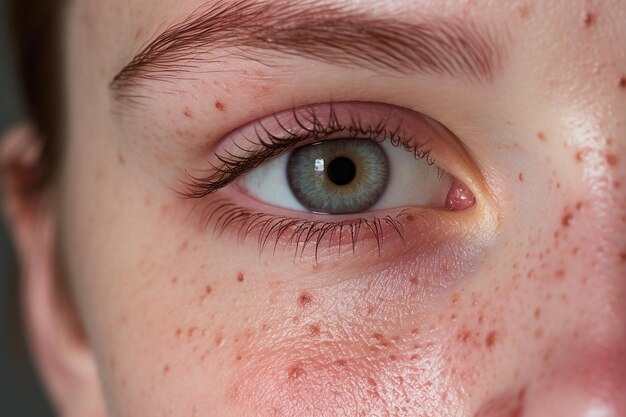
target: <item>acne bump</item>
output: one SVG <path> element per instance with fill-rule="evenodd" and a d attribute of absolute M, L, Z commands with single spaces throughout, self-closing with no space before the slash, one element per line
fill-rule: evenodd
<path fill-rule="evenodd" d="M 487 348 L 491 350 L 495 346 L 497 339 L 497 332 L 493 331 L 491 331 L 487 336 L 485 340 L 485 341 Z"/>
<path fill-rule="evenodd" d="M 308 292 L 302 292 L 298 297 L 297 301 L 299 306 L 303 308 L 307 307 L 311 304 L 313 300 L 313 296 Z"/>
<path fill-rule="evenodd" d="M 583 15 L 583 19 L 582 19 L 584 27 L 588 29 L 589 28 L 590 28 L 595 25 L 596 20 L 596 16 L 594 12 L 590 10 L 587 10 Z"/>
<path fill-rule="evenodd" d="M 214 104 L 216 109 L 221 112 L 223 112 L 225 111 L 225 107 L 224 103 L 218 100 L 216 100 Z"/>

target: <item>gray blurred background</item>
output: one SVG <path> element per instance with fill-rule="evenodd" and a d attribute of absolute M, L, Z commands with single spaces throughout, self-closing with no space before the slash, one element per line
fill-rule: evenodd
<path fill-rule="evenodd" d="M 20 340 L 18 331 L 19 325 L 16 315 L 16 301 L 14 295 L 14 289 L 16 285 L 16 274 L 12 259 L 13 255 L 7 238 L 6 227 L 3 222 L 0 226 L 0 417 L 51 417 L 52 413 L 38 383 L 24 345 Z M 19 97 L 19 89 L 14 76 L 6 30 L 6 0 L 0 0 L 0 132 L 5 130 L 9 126 L 20 118 L 21 108 Z"/>

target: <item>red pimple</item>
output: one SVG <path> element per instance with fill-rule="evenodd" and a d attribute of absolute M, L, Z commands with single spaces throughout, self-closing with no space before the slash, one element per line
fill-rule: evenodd
<path fill-rule="evenodd" d="M 612 154 L 608 154 L 606 157 L 606 159 L 607 163 L 611 166 L 617 166 L 619 162 L 619 159 L 617 155 Z"/>
<path fill-rule="evenodd" d="M 238 273 L 236 278 L 237 282 L 241 283 L 244 282 L 245 278 L 244 274 L 241 272 Z"/>
<path fill-rule="evenodd" d="M 193 116 L 193 115 L 192 111 L 188 108 L 186 108 L 183 113 L 186 118 L 192 118 Z"/>
<path fill-rule="evenodd" d="M 561 223 L 563 227 L 570 227 L 573 221 L 573 216 L 571 213 L 567 212 L 565 212 L 561 220 Z"/>
<path fill-rule="evenodd" d="M 497 332 L 493 331 L 491 331 L 487 336 L 485 340 L 485 341 L 487 348 L 491 349 L 494 347 L 497 340 Z"/>
<path fill-rule="evenodd" d="M 225 111 L 225 106 L 222 102 L 218 100 L 219 101 L 215 101 L 215 108 L 220 111 L 223 112 Z"/>
<path fill-rule="evenodd" d="M 589 28 L 593 26 L 595 23 L 596 17 L 594 13 L 589 10 L 584 13 L 583 18 L 583 24 L 585 28 Z"/>
<path fill-rule="evenodd" d="M 301 378 L 306 376 L 306 372 L 301 366 L 297 365 L 288 369 L 288 375 L 289 379 L 293 380 Z"/>

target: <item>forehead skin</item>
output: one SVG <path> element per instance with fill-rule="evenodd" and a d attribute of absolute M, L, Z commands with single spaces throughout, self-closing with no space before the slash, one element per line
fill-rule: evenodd
<path fill-rule="evenodd" d="M 60 244 L 89 343 L 93 347 L 110 416 L 474 416 L 478 417 L 618 415 L 626 406 L 626 240 L 626 24 L 626 4 L 622 1 L 428 1 L 348 2 L 353 7 L 416 22 L 423 17 L 465 19 L 490 27 L 506 49 L 502 70 L 492 83 L 479 84 L 425 75 L 387 76 L 340 68 L 300 57 L 283 58 L 281 67 L 269 67 L 245 60 L 225 61 L 218 71 L 197 71 L 173 83 L 148 83 L 139 106 L 121 109 L 108 88 L 111 80 L 149 40 L 202 5 L 194 1 L 77 0 L 69 7 L 67 36 L 69 101 L 68 144 L 59 197 Z M 464 217 L 477 229 L 453 286 L 426 296 L 392 266 L 382 269 L 363 261 L 315 266 L 293 263 L 288 256 L 259 256 L 255 244 L 242 245 L 202 228 L 190 216 L 191 203 L 178 198 L 174 190 L 186 169 L 202 169 L 207 153 L 224 134 L 261 116 L 293 106 L 334 100 L 382 101 L 428 113 L 458 135 L 483 175 L 490 216 Z"/>

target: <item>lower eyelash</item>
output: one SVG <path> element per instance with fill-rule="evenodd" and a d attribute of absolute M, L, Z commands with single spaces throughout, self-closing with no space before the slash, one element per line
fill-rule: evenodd
<path fill-rule="evenodd" d="M 290 249 L 294 251 L 294 258 L 303 257 L 306 249 L 313 249 L 316 263 L 321 251 L 327 247 L 329 252 L 335 250 L 338 258 L 347 249 L 355 253 L 357 242 L 374 239 L 379 256 L 383 248 L 383 242 L 390 234 L 395 235 L 404 243 L 404 229 L 400 220 L 405 214 L 405 210 L 393 216 L 388 215 L 383 217 L 360 218 L 338 221 L 315 221 L 292 217 L 255 212 L 226 200 L 219 200 L 212 203 L 202 216 L 201 223 L 203 227 L 213 226 L 215 232 L 219 237 L 227 230 L 234 230 L 240 242 L 254 236 L 258 242 L 259 254 L 271 247 L 273 255 L 282 243 L 284 250 Z"/>

